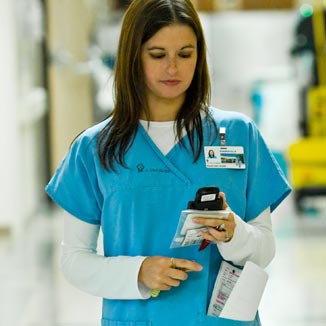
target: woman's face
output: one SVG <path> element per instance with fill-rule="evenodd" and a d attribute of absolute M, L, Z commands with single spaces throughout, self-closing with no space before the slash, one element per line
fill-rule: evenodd
<path fill-rule="evenodd" d="M 175 24 L 164 27 L 151 37 L 147 42 L 143 44 L 141 57 L 145 79 L 146 89 L 148 102 L 152 104 L 161 100 L 176 100 L 182 103 L 185 97 L 186 91 L 191 84 L 196 66 L 197 58 L 197 38 L 192 28 L 186 25 Z"/>

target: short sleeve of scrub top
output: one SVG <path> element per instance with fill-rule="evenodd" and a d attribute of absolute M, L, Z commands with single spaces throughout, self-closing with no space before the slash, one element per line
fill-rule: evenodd
<path fill-rule="evenodd" d="M 228 170 L 225 170 L 226 181 L 221 190 L 227 194 L 228 203 L 235 212 L 247 222 L 255 218 L 268 207 L 271 207 L 271 211 L 275 210 L 280 203 L 286 198 L 291 191 L 291 188 L 284 174 L 271 151 L 267 146 L 262 136 L 255 123 L 248 117 L 239 112 L 229 111 L 224 111 L 217 109 L 211 109 L 213 119 L 216 121 L 218 127 L 226 127 L 226 138 L 227 146 L 243 146 L 245 153 L 245 165 L 246 181 L 244 185 L 241 176 L 241 170 L 233 172 L 229 178 L 227 175 Z M 238 176 L 233 173 L 239 173 Z"/>
<path fill-rule="evenodd" d="M 101 214 L 102 200 L 96 176 L 96 172 L 94 156 L 97 155 L 95 146 L 96 138 L 94 135 L 88 135 L 88 130 L 77 138 L 72 144 L 70 149 L 62 161 L 46 188 L 48 195 L 60 206 L 65 210 L 76 217 L 86 222 L 93 224 L 100 224 L 101 220 Z"/>
<path fill-rule="evenodd" d="M 284 199 L 290 193 L 291 189 L 281 169 L 274 156 L 271 152 L 254 123 L 252 122 L 249 126 L 250 148 L 247 159 L 248 165 L 247 203 L 247 211 L 250 211 L 250 216 L 246 216 L 249 220 L 258 216 L 266 207 L 270 206 L 272 213 Z"/>

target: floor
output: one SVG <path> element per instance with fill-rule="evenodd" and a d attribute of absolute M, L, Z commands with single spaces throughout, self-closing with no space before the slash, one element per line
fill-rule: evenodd
<path fill-rule="evenodd" d="M 59 268 L 59 260 L 62 218 L 62 212 L 57 209 L 45 211 L 30 222 L 25 231 L 16 241 L 7 235 L 0 235 L 0 326 L 92 326 L 99 325 L 101 310 L 101 300 L 83 293 L 69 285 L 63 278 Z M 267 269 L 269 280 L 260 305 L 260 312 L 263 326 L 326 326 L 326 198 L 307 199 L 305 212 L 299 215 L 295 211 L 292 198 L 290 196 L 273 215 L 274 230 L 277 238 L 277 254 L 274 260 Z"/>

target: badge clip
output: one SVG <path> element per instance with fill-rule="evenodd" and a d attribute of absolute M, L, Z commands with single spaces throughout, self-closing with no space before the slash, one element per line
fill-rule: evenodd
<path fill-rule="evenodd" d="M 220 141 L 220 145 L 222 146 L 226 146 L 226 137 L 225 139 L 226 132 L 226 128 L 224 127 L 220 127 L 219 129 Z"/>

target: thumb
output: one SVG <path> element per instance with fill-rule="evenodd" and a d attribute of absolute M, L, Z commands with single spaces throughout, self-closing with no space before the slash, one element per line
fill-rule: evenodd
<path fill-rule="evenodd" d="M 229 207 L 226 201 L 226 196 L 224 192 L 219 192 L 219 198 L 220 196 L 223 200 L 223 209 L 227 209 Z"/>

